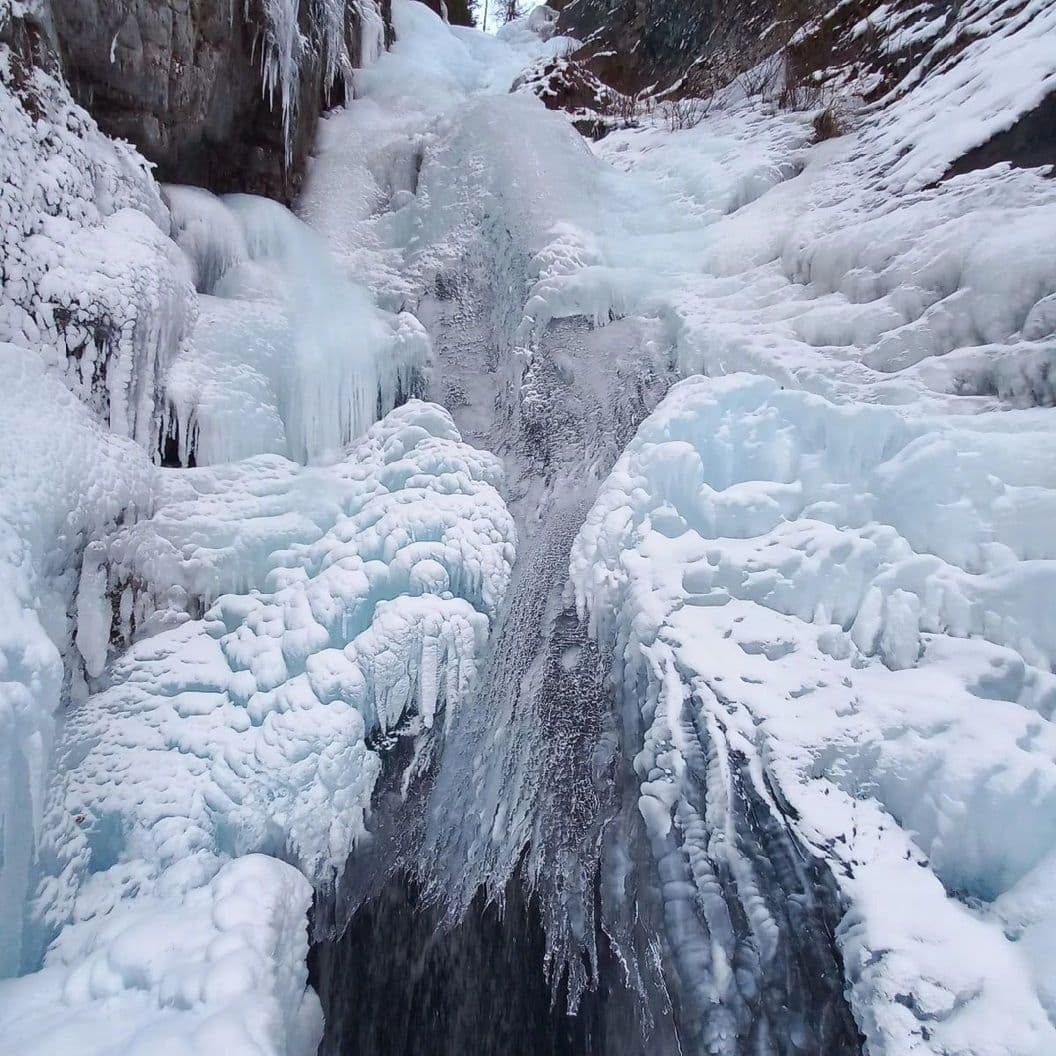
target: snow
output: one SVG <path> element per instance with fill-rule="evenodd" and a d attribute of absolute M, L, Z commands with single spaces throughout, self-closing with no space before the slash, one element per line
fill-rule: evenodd
<path fill-rule="evenodd" d="M 747 375 L 683 381 L 645 424 L 615 468 L 577 540 L 571 563 L 578 603 L 600 637 L 612 642 L 621 684 L 639 703 L 646 733 L 636 762 L 646 827 L 662 838 L 678 820 L 689 776 L 672 715 L 682 712 L 761 764 L 759 794 L 778 797 L 807 845 L 830 861 L 851 908 L 839 933 L 858 1021 L 873 1052 L 900 1052 L 925 1023 L 929 1051 L 1042 1053 L 1054 1045 L 1046 956 L 1015 941 L 1018 934 L 1045 934 L 1052 925 L 1050 902 L 1033 897 L 1056 838 L 1056 741 L 1050 720 L 1056 703 L 1051 595 L 1056 567 L 1052 536 L 1054 465 L 1031 421 L 1047 426 L 1042 412 L 913 422 L 888 408 L 839 405 Z M 672 700 L 665 710 L 640 695 L 642 679 Z M 1023 917 L 1010 918 L 1007 907 L 1030 905 Z"/>
<path fill-rule="evenodd" d="M 956 160 L 998 133 L 1008 130 L 1022 114 L 1031 111 L 1056 89 L 1056 60 L 1051 43 L 1056 27 L 1056 11 L 1044 0 L 971 0 L 957 8 L 956 18 L 948 21 L 906 79 L 892 90 L 892 96 L 901 96 L 898 122 L 879 122 L 865 139 L 883 167 L 885 184 L 893 189 L 915 190 L 939 180 Z M 903 33 L 902 47 L 910 43 Z"/>
<path fill-rule="evenodd" d="M 617 313 L 654 312 L 667 321 L 679 372 L 704 375 L 679 384 L 641 428 L 603 488 L 574 546 L 570 570 L 580 612 L 612 654 L 623 697 L 639 717 L 639 812 L 660 865 L 727 861 L 715 835 L 703 843 L 694 815 L 700 756 L 748 758 L 757 796 L 779 807 L 805 848 L 831 867 L 848 910 L 838 930 L 853 1012 L 869 1053 L 1040 1054 L 1054 1048 L 1050 900 L 1042 894 L 1056 832 L 1056 771 L 1052 532 L 1056 509 L 1050 300 L 1056 287 L 1056 198 L 1042 172 L 999 166 L 933 184 L 959 156 L 1036 105 L 1034 86 L 995 74 L 1009 36 L 1023 44 L 1026 64 L 1047 62 L 1045 5 L 1028 5 L 1014 33 L 1001 5 L 990 5 L 1000 28 L 855 120 L 849 135 L 807 150 L 795 116 L 740 102 L 715 109 L 697 129 L 674 133 L 653 127 L 614 133 L 597 150 L 618 167 L 668 189 L 700 232 L 690 247 L 669 246 L 664 284 L 620 282 Z M 683 981 L 736 1006 L 737 986 L 723 991 L 723 962 L 736 956 L 735 943 L 700 960 L 690 915 L 671 910 L 669 935 Z M 972 105 L 949 106 L 963 89 Z"/>
<path fill-rule="evenodd" d="M 315 1052 L 322 1019 L 317 997 L 307 985 L 307 914 L 313 893 L 306 879 L 289 865 L 263 855 L 249 855 L 225 864 L 208 883 L 181 896 L 145 896 L 118 908 L 101 921 L 82 922 L 65 929 L 41 972 L 4 983 L 0 1013 L 5 1051 L 44 1056 L 80 1053 L 96 1056 L 118 1052 L 187 1054 L 218 1051 L 272 1056 L 308 1056 Z"/>
<path fill-rule="evenodd" d="M 706 818 L 694 818 L 700 754 L 711 780 L 731 782 L 725 751 L 744 753 L 763 801 L 794 821 L 795 839 L 833 869 L 846 912 L 839 933 L 853 1011 L 871 1053 L 1043 1054 L 1053 1048 L 1044 887 L 1054 813 L 1052 550 L 1055 468 L 1052 411 L 1055 197 L 1043 173 L 1000 166 L 931 185 L 957 156 L 1034 106 L 1033 88 L 976 109 L 959 108 L 957 137 L 944 139 L 928 108 L 965 76 L 995 86 L 1001 46 L 982 36 L 878 109 L 851 114 L 848 135 L 812 146 L 811 114 L 781 112 L 742 98 L 714 108 L 697 128 L 674 133 L 648 117 L 588 150 L 559 116 L 500 89 L 511 60 L 442 30 L 422 8 L 397 4 L 398 45 L 357 83 L 358 104 L 328 121 L 306 201 L 314 221 L 352 152 L 373 201 L 387 204 L 382 220 L 348 216 L 323 232 L 382 283 L 392 274 L 438 341 L 438 369 L 459 423 L 502 448 L 517 477 L 518 514 L 532 531 L 564 516 L 562 488 L 586 497 L 612 443 L 591 415 L 624 418 L 603 378 L 707 375 L 676 388 L 632 444 L 603 488 L 572 553 L 571 578 L 598 644 L 612 650 L 632 723 L 641 820 L 655 843 L 657 882 L 704 882 L 706 855 L 735 854 L 733 794 L 715 793 Z M 494 789 L 488 767 L 454 809 L 436 815 L 438 855 L 457 812 L 473 817 L 451 889 L 504 878 L 531 831 L 532 748 L 516 749 L 496 735 L 515 804 Z M 738 1008 L 735 946 L 700 949 L 704 912 L 671 901 L 666 938 L 685 989 Z M 584 451 L 564 448 L 568 389 L 598 394 L 575 438 Z M 745 893 L 759 949 L 771 949 L 782 929 Z M 490 297 L 483 350 L 465 313 L 475 283 Z M 513 723 L 526 693 L 506 704 L 501 638 L 491 695 Z M 546 457 L 544 485 L 528 479 L 536 444 Z M 650 970 L 627 945 L 619 947 L 629 974 Z M 1045 11 L 1022 31 L 1042 39 Z M 760 884 L 749 862 L 737 884 Z"/>
<path fill-rule="evenodd" d="M 23 1051 L 55 1052 L 86 1030 L 104 1052 L 176 1041 L 192 1047 L 221 1037 L 233 1052 L 314 1052 L 320 1026 L 314 995 L 305 996 L 306 914 L 311 889 L 334 883 L 364 828 L 382 761 L 374 742 L 396 728 L 425 731 L 455 713 L 470 684 L 510 576 L 516 531 L 499 493 L 502 469 L 495 458 L 463 444 L 448 415 L 438 406 L 412 401 L 380 421 L 338 464 L 305 468 L 270 455 L 219 468 L 161 472 L 156 514 L 115 533 L 105 565 L 135 644 L 108 667 L 104 688 L 69 711 L 59 743 L 38 856 L 40 876 L 29 935 L 48 946 L 41 971 L 0 987 L 0 1035 L 25 1038 Z M 63 1018 L 45 1028 L 31 1010 L 54 1000 Z M 246 579 L 263 587 L 247 593 L 226 592 Z M 114 1000 L 128 1004 L 129 1016 L 113 1019 Z M 275 860 L 244 857 L 261 853 L 293 863 L 299 872 Z M 187 1014 L 178 1024 L 156 1009 Z M 200 620 L 188 610 L 209 606 Z"/>
<path fill-rule="evenodd" d="M 334 882 L 363 828 L 381 761 L 373 739 L 447 723 L 468 687 L 510 576 L 516 534 L 499 493 L 498 461 L 463 444 L 446 411 L 406 397 L 423 386 L 430 353 L 425 329 L 407 312 L 379 309 L 367 292 L 340 273 L 319 237 L 278 205 L 242 196 L 220 199 L 189 188 L 159 189 L 132 148 L 104 139 L 58 81 L 4 51 L 2 62 L 4 284 L 0 312 L 5 384 L 0 396 L 0 834 L 0 974 L 31 973 L 0 983 L 0 1049 L 14 1051 L 314 1053 L 322 1029 L 319 1005 L 306 980 L 307 912 L 314 889 Z M 159 435 L 173 439 L 178 462 L 197 469 L 159 470 L 153 463 Z M 360 12 L 373 28 L 363 55 L 377 57 L 384 28 L 374 8 Z"/>
<path fill-rule="evenodd" d="M 0 969 L 5 975 L 19 968 L 22 904 L 36 847 L 56 725 L 64 704 L 81 699 L 104 670 L 111 642 L 110 535 L 150 512 L 159 484 L 151 463 L 162 427 L 174 418 L 183 461 L 236 458 L 268 451 L 290 452 L 303 460 L 339 457 L 341 448 L 412 390 L 428 358 L 428 340 L 412 316 L 379 312 L 363 291 L 337 276 L 324 247 L 287 210 L 256 199 L 217 200 L 204 192 L 161 192 L 133 148 L 105 138 L 60 82 L 42 68 L 28 68 L 5 46 L 0 53 L 0 171 L 0 224 L 4 278 L 0 300 L 0 348 L 5 368 L 0 476 L 4 621 L 0 816 L 3 820 L 0 927 Z M 196 297 L 194 289 L 227 281 L 227 296 Z M 148 619 L 153 594 L 138 594 L 138 617 Z"/>
<path fill-rule="evenodd" d="M 756 994 L 782 972 L 790 922 L 774 910 L 773 863 L 753 858 L 753 817 L 773 822 L 800 872 L 832 878 L 801 896 L 824 931 L 831 911 L 851 1009 L 869 1055 L 1047 1056 L 1056 1049 L 1052 953 L 1056 827 L 1056 541 L 1056 389 L 1056 193 L 1043 172 L 1001 165 L 940 180 L 956 159 L 1029 111 L 1052 82 L 1051 4 L 968 0 L 964 23 L 994 30 L 968 40 L 928 24 L 926 60 L 879 105 L 847 111 L 844 136 L 814 145 L 811 117 L 731 94 L 695 128 L 671 132 L 657 113 L 589 147 L 562 116 L 510 87 L 525 67 L 569 52 L 542 7 L 495 37 L 448 27 L 422 4 L 394 0 L 395 46 L 383 55 L 377 15 L 352 104 L 325 118 L 297 216 L 263 200 L 155 186 L 130 148 L 105 141 L 54 80 L 32 73 L 47 119 L 0 91 L 4 279 L 0 323 L 7 384 L 0 393 L 0 781 L 4 845 L 0 932 L 4 972 L 32 973 L 0 984 L 0 1046 L 19 1052 L 314 1052 L 322 1025 L 305 973 L 305 910 L 372 841 L 377 782 L 416 795 L 417 767 L 437 764 L 415 821 L 423 883 L 456 910 L 524 868 L 540 898 L 551 965 L 575 1001 L 596 961 L 593 924 L 604 930 L 636 996 L 656 1012 L 677 980 L 691 1039 L 734 1053 L 743 1029 L 814 1029 Z M 288 110 L 303 49 L 296 3 L 270 3 L 264 79 Z M 328 78 L 346 74 L 335 3 L 323 28 Z M 625 783 L 630 815 L 600 807 L 608 774 Z M 414 756 L 401 775 L 385 772 L 397 736 Z M 152 466 L 159 431 L 181 469 Z M 432 388 L 451 410 L 412 398 Z M 659 907 L 634 901 L 653 884 Z"/>

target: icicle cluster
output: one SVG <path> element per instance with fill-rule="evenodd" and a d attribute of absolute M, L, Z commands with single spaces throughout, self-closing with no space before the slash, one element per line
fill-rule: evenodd
<path fill-rule="evenodd" d="M 321 68 L 323 95 L 327 97 L 335 84 L 342 80 L 348 90 L 356 59 L 366 65 L 377 58 L 384 46 L 385 28 L 376 0 L 262 0 L 265 18 L 260 56 L 263 90 L 273 108 L 277 104 L 281 110 L 287 163 L 291 160 L 302 73 L 306 63 L 318 63 Z M 249 18 L 251 0 L 245 0 L 245 17 Z M 350 29 L 353 25 L 358 39 L 350 40 Z M 357 54 L 350 52 L 350 44 Z"/>

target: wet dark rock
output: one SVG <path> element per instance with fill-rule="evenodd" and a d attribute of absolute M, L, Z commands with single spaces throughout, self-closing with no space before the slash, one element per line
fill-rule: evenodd
<path fill-rule="evenodd" d="M 471 0 L 422 0 L 430 9 L 443 16 L 453 25 L 474 26 L 475 22 Z"/>
<path fill-rule="evenodd" d="M 986 143 L 968 152 L 946 173 L 947 177 L 983 168 L 1006 161 L 1018 167 L 1056 166 L 1056 91 L 1048 95 L 1037 107 L 1023 115 L 1011 128 L 995 135 Z"/>
<path fill-rule="evenodd" d="M 55 28 L 68 82 L 76 99 L 89 110 L 106 133 L 132 141 L 155 166 L 162 181 L 201 185 L 218 192 L 241 191 L 261 194 L 288 202 L 296 196 L 321 109 L 344 98 L 344 69 L 329 83 L 317 1 L 300 4 L 300 31 L 308 43 L 299 66 L 288 150 L 280 97 L 263 92 L 262 67 L 267 21 L 262 0 L 64 0 L 54 5 Z M 353 67 L 361 57 L 364 23 L 358 5 L 348 2 L 345 15 L 345 41 Z M 391 0 L 384 0 L 386 21 Z"/>

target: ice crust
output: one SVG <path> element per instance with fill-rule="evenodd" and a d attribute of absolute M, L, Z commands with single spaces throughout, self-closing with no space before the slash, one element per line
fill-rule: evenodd
<path fill-rule="evenodd" d="M 640 283 L 607 284 L 617 314 L 650 309 L 669 321 L 677 368 L 710 376 L 678 385 L 641 429 L 606 483 L 573 549 L 571 572 L 581 613 L 614 655 L 618 686 L 641 720 L 635 766 L 641 814 L 663 879 L 682 861 L 689 876 L 741 870 L 729 806 L 737 759 L 747 759 L 756 794 L 789 820 L 798 840 L 832 869 L 848 909 L 838 932 L 853 1011 L 868 1053 L 1039 1054 L 1054 1048 L 1051 961 L 1042 951 L 1052 927 L 1044 889 L 1054 829 L 1052 526 L 1056 467 L 1052 393 L 1053 194 L 1041 172 L 998 166 L 929 186 L 962 154 L 1036 105 L 1034 89 L 995 74 L 1007 37 L 1040 42 L 1050 12 L 1035 4 L 1014 20 L 1001 4 L 987 6 L 1001 30 L 965 44 L 954 60 L 934 63 L 843 139 L 799 152 L 794 116 L 768 116 L 735 100 L 686 133 L 646 129 L 613 134 L 598 147 L 603 158 L 665 184 L 705 226 L 683 258 L 685 270 L 645 300 Z M 734 1006 L 745 994 L 721 969 L 740 952 L 737 943 L 700 957 L 692 914 L 670 909 L 668 933 L 683 985 L 702 987 Z M 981 87 L 948 130 L 931 117 L 967 84 L 1006 91 L 1000 105 Z M 696 818 L 702 774 L 726 787 L 708 785 L 706 826 Z M 759 905 L 746 887 L 740 896 L 749 919 Z M 728 133 L 751 140 L 734 152 L 722 144 Z M 1051 62 L 1051 54 L 1027 48 L 1027 61 Z"/>
<path fill-rule="evenodd" d="M 233 1052 L 314 1052 L 321 1028 L 314 994 L 305 994 L 306 913 L 311 887 L 332 884 L 363 830 L 381 763 L 375 742 L 396 727 L 450 722 L 471 680 L 513 566 L 515 530 L 500 495 L 501 467 L 495 458 L 463 444 L 446 411 L 414 400 L 381 421 L 338 464 L 308 469 L 270 455 L 214 470 L 168 471 L 174 492 L 160 491 L 156 514 L 115 535 L 107 568 L 169 596 L 170 612 L 152 611 L 153 632 L 109 665 L 105 688 L 69 711 L 60 742 L 38 856 L 40 878 L 28 935 L 49 945 L 40 972 L 0 987 L 0 1032 L 41 1053 L 85 1032 L 99 1038 L 100 1051 L 154 1051 L 154 1034 L 192 1047 L 222 1037 Z M 221 594 L 200 620 L 179 606 L 204 586 Z M 62 1026 L 43 1026 L 27 1003 L 59 1002 Z M 244 578 L 264 587 L 249 594 L 220 593 Z M 185 938 L 164 954 L 156 943 L 172 928 Z M 132 588 L 117 606 L 134 623 Z M 291 861 L 301 875 L 279 861 L 243 857 L 260 853 Z M 131 1009 L 128 1019 L 113 1020 L 115 1001 Z"/>
<path fill-rule="evenodd" d="M 322 1027 L 318 1002 L 306 983 L 307 913 L 314 887 L 331 883 L 362 832 L 383 745 L 393 727 L 428 729 L 455 709 L 469 682 L 509 577 L 516 535 L 499 493 L 500 464 L 463 444 L 446 411 L 407 398 L 423 388 L 429 340 L 413 315 L 383 309 L 338 269 L 318 236 L 278 205 L 247 197 L 221 199 L 186 188 L 158 189 L 135 151 L 102 136 L 55 75 L 0 53 L 2 291 L 0 295 L 0 607 L 0 976 L 31 972 L 0 983 L 0 1052 L 201 1052 L 304 1054 L 315 1052 Z M 374 5 L 363 5 L 377 32 L 363 56 L 376 59 L 385 31 Z M 161 470 L 162 457 L 197 469 Z"/>
<path fill-rule="evenodd" d="M 107 421 L 113 431 L 152 445 L 161 378 L 194 320 L 194 293 L 188 269 L 168 235 L 170 217 L 144 160 L 128 145 L 106 139 L 89 116 L 74 104 L 64 84 L 40 67 L 25 68 L 5 45 L 0 51 L 0 133 L 5 147 L 0 158 L 0 250 L 3 261 L 3 281 L 0 293 L 0 340 L 35 349 L 80 398 Z"/>

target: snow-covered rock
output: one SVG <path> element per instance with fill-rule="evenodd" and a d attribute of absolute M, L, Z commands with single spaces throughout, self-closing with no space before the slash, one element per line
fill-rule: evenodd
<path fill-rule="evenodd" d="M 842 406 L 747 375 L 683 381 L 643 426 L 604 487 L 572 551 L 572 576 L 582 614 L 613 652 L 621 693 L 640 711 L 639 806 L 663 878 L 671 873 L 670 851 L 701 877 L 735 864 L 743 836 L 719 823 L 724 797 L 710 782 L 727 782 L 742 757 L 758 798 L 778 806 L 806 849 L 831 869 L 849 908 L 838 932 L 855 1016 L 871 1054 L 917 1051 L 1040 1056 L 1056 1043 L 1045 936 L 1052 929 L 1051 899 L 1042 894 L 1056 836 L 1055 627 L 1050 597 L 1056 586 L 1056 554 L 1052 537 L 1056 476 L 1046 411 L 912 420 L 888 408 Z M 675 963 L 685 985 L 723 986 L 722 963 L 743 956 L 738 942 L 721 954 Z M 701 780 L 707 780 L 707 826 L 694 827 Z M 683 922 L 668 936 L 676 951 L 692 932 Z M 731 980 L 724 1003 L 751 997 Z M 750 915 L 751 888 L 737 882 Z"/>
<path fill-rule="evenodd" d="M 334 884 L 354 847 L 384 877 L 393 847 L 378 846 L 406 818 L 395 853 L 456 916 L 482 888 L 495 896 L 524 875 L 547 932 L 546 967 L 573 1004 L 614 962 L 628 1001 L 613 1013 L 621 1031 L 633 1020 L 659 1051 L 778 1052 L 855 1050 L 860 1030 L 869 1055 L 1046 1056 L 1056 1047 L 1050 944 L 1056 835 L 1053 182 L 1041 171 L 1002 165 L 941 179 L 968 147 L 1014 125 L 1049 83 L 1045 5 L 964 6 L 978 28 L 873 107 L 844 113 L 843 136 L 814 144 L 813 116 L 729 92 L 693 128 L 672 129 L 663 107 L 591 148 L 567 124 L 526 94 L 508 91 L 527 63 L 560 59 L 570 42 L 551 35 L 547 14 L 498 38 L 449 27 L 422 4 L 395 0 L 393 50 L 355 78 L 356 101 L 326 121 L 300 214 L 321 239 L 276 206 L 174 188 L 158 199 L 149 179 L 130 216 L 111 212 L 71 175 L 73 236 L 108 246 L 109 224 L 164 272 L 192 308 L 187 315 L 160 298 L 143 318 L 176 321 L 132 360 L 147 367 L 152 403 L 141 411 L 152 448 L 163 382 L 171 462 L 197 468 L 151 470 L 145 453 L 105 431 L 54 378 L 66 370 L 39 321 L 41 352 L 19 352 L 3 477 L 24 515 L 8 537 L 13 626 L 3 720 L 18 731 L 5 758 L 5 929 L 20 927 L 19 897 L 33 873 L 29 967 L 38 970 L 0 989 L 0 1037 L 44 1053 L 96 1032 L 103 1051 L 164 1044 L 299 1053 L 319 1036 L 315 999 L 304 991 L 304 909 L 309 889 Z M 26 477 L 7 471 L 21 453 L 19 413 L 68 423 L 79 454 L 56 492 L 27 485 L 57 458 L 45 432 L 26 444 Z M 16 342 L 37 343 L 41 273 L 4 302 Z M 42 766 L 62 690 L 62 654 L 95 692 L 71 694 L 56 768 Z M 427 361 L 452 415 L 416 400 L 389 414 L 348 449 L 370 420 L 401 400 Z M 19 180 L 55 164 L 27 102 L 9 112 L 32 161 Z M 84 251 L 87 281 L 111 289 L 136 269 Z M 259 886 L 261 928 L 241 926 L 226 893 Z M 47 232 L 54 217 L 36 201 L 8 191 L 11 212 Z M 508 512 L 497 490 L 500 463 L 461 442 L 460 434 L 503 455 L 512 484 Z M 1026 46 L 1023 76 L 1002 77 L 1011 41 Z M 371 805 L 389 745 L 401 768 Z M 935 120 L 945 97 L 966 101 L 945 132 Z M 522 522 L 521 568 L 510 590 L 516 517 Z M 140 411 L 111 427 L 140 439 Z M 152 918 L 182 937 L 167 954 Z M 47 262 L 63 262 L 60 238 L 44 242 Z"/>
<path fill-rule="evenodd" d="M 3 281 L 0 293 L 0 339 L 36 349 L 50 367 L 62 373 L 71 389 L 119 434 L 131 436 L 145 446 L 153 445 L 161 379 L 194 320 L 196 307 L 189 269 L 168 237 L 169 215 L 144 160 L 128 145 L 106 138 L 57 77 L 0 42 L 0 253 L 3 259 Z"/>
<path fill-rule="evenodd" d="M 0 972 L 18 970 L 26 877 L 35 853 L 56 718 L 106 667 L 113 631 L 131 627 L 131 612 L 114 614 L 110 595 L 146 570 L 114 567 L 107 543 L 116 526 L 147 515 L 164 489 L 151 464 L 161 435 L 176 432 L 174 462 L 210 462 L 273 451 L 308 458 L 338 457 L 342 447 L 415 389 L 428 358 L 428 340 L 412 316 L 378 311 L 368 295 L 336 274 L 336 267 L 319 240 L 280 205 L 247 197 L 224 201 L 202 192 L 169 191 L 172 213 L 142 158 L 130 146 L 104 137 L 48 64 L 42 13 L 4 3 L 0 12 L 0 236 L 3 278 L 0 290 L 0 367 L 3 371 L 0 474 L 4 624 L 0 809 L 4 844 L 0 865 Z M 148 619 L 155 598 L 166 597 L 192 575 L 186 573 L 136 591 L 138 622 Z M 222 592 L 211 579 L 178 612 L 198 614 Z M 199 299 L 194 287 L 210 288 L 227 286 Z"/>

